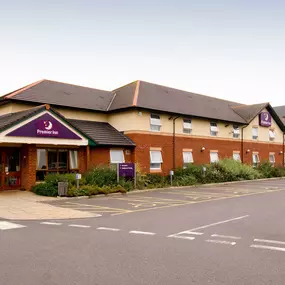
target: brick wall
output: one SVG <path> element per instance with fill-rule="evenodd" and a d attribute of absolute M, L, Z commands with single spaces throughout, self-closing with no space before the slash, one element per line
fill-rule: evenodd
<path fill-rule="evenodd" d="M 36 175 L 37 155 L 36 146 L 34 145 L 26 145 L 21 148 L 21 187 L 26 190 L 30 190 L 30 189 L 36 182 Z"/>
<path fill-rule="evenodd" d="M 239 151 L 242 158 L 242 145 L 240 141 L 228 140 L 222 140 L 206 138 L 182 137 L 176 137 L 176 149 L 175 147 L 176 157 L 175 161 L 176 167 L 183 166 L 183 154 L 182 156 L 183 149 L 192 149 L 194 162 L 196 164 L 205 164 L 210 162 L 210 150 L 218 150 L 219 156 L 219 160 L 228 157 L 232 158 L 233 154 L 233 151 Z M 173 140 L 172 136 L 168 136 L 156 134 L 142 134 L 135 133 L 126 135 L 131 138 L 136 144 L 134 155 L 135 162 L 139 165 L 138 167 L 144 172 L 149 172 L 150 160 L 150 147 L 160 147 L 162 151 L 163 162 L 162 167 L 162 173 L 167 175 L 173 166 Z M 269 152 L 275 152 L 276 165 L 282 165 L 283 161 L 283 156 L 278 153 L 283 150 L 283 144 L 261 143 L 254 142 L 252 143 L 244 143 L 244 162 L 252 165 L 252 151 L 259 151 L 260 161 L 269 160 Z M 201 147 L 205 147 L 205 151 L 201 152 Z M 249 148 L 251 152 L 247 154 L 246 151 Z"/>

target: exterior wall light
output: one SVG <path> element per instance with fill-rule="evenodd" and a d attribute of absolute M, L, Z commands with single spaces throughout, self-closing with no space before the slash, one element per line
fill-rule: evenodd
<path fill-rule="evenodd" d="M 201 150 L 201 152 L 205 151 L 205 147 L 202 147 Z"/>
<path fill-rule="evenodd" d="M 279 153 L 280 155 L 283 154 L 283 151 L 280 151 Z"/>
<path fill-rule="evenodd" d="M 248 149 L 247 148 L 246 153 L 249 153 L 250 151 L 250 149 Z"/>

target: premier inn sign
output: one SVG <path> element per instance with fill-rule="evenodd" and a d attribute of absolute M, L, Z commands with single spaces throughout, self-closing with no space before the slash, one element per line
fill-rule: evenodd
<path fill-rule="evenodd" d="M 267 112 L 261 112 L 259 116 L 259 125 L 265 127 L 270 127 L 271 125 L 272 119 L 271 115 Z"/>
<path fill-rule="evenodd" d="M 7 134 L 6 136 L 21 137 L 34 137 L 49 138 L 70 139 L 81 140 L 81 138 L 74 132 L 68 128 L 59 121 L 49 114 L 46 113 L 41 116 Z"/>

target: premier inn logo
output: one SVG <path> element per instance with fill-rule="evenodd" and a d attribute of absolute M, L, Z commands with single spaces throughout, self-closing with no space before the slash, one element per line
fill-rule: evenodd
<path fill-rule="evenodd" d="M 54 124 L 49 120 L 45 120 L 47 121 L 39 121 L 37 131 L 37 135 L 40 136 L 44 135 L 45 136 L 58 136 L 59 134 L 58 130 L 54 126 Z"/>

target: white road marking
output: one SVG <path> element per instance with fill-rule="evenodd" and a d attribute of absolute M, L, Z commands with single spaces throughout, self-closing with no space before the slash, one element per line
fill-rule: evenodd
<path fill-rule="evenodd" d="M 22 225 L 9 222 L 5 221 L 0 221 L 0 230 L 8 230 L 12 229 L 23 228 L 27 226 Z"/>
<path fill-rule="evenodd" d="M 48 225 L 62 225 L 62 223 L 54 222 L 42 222 L 39 224 Z"/>
<path fill-rule="evenodd" d="M 259 245 L 252 244 L 254 245 L 249 246 L 252 248 L 267 249 L 277 251 L 285 251 L 285 248 L 275 247 L 271 246 Z"/>
<path fill-rule="evenodd" d="M 186 234 L 197 235 L 202 235 L 205 233 L 197 232 L 189 232 Z"/>
<path fill-rule="evenodd" d="M 135 234 L 150 235 L 154 235 L 157 233 L 150 232 L 136 231 L 132 231 L 128 232 L 131 234 Z"/>
<path fill-rule="evenodd" d="M 244 215 L 246 216 L 241 216 L 239 217 L 226 220 L 210 224 L 199 227 L 193 229 L 187 230 L 189 231 L 181 232 L 182 233 L 191 232 L 201 229 L 203 229 L 217 225 L 227 223 L 233 221 L 239 220 L 250 216 L 248 215 Z"/>
<path fill-rule="evenodd" d="M 214 243 L 223 244 L 232 245 L 232 246 L 236 244 L 236 242 L 232 242 L 220 240 L 206 240 L 206 242 Z"/>
<path fill-rule="evenodd" d="M 255 242 L 259 242 L 270 243 L 276 244 L 285 245 L 285 242 L 281 241 L 272 240 L 258 239 L 254 239 Z"/>
<path fill-rule="evenodd" d="M 92 226 L 84 225 L 71 224 L 67 226 L 72 227 L 85 228 L 89 228 Z"/>
<path fill-rule="evenodd" d="M 225 238 L 232 239 L 237 239 L 235 240 L 241 239 L 241 237 L 229 236 L 225 235 L 213 234 L 210 236 L 215 237 Z"/>
<path fill-rule="evenodd" d="M 96 228 L 99 230 L 115 231 L 120 231 L 120 229 L 116 228 L 101 227 L 100 227 Z"/>
<path fill-rule="evenodd" d="M 196 237 L 186 236 L 180 236 L 176 235 L 172 235 L 167 237 L 177 238 L 179 239 L 194 240 L 195 238 Z"/>

